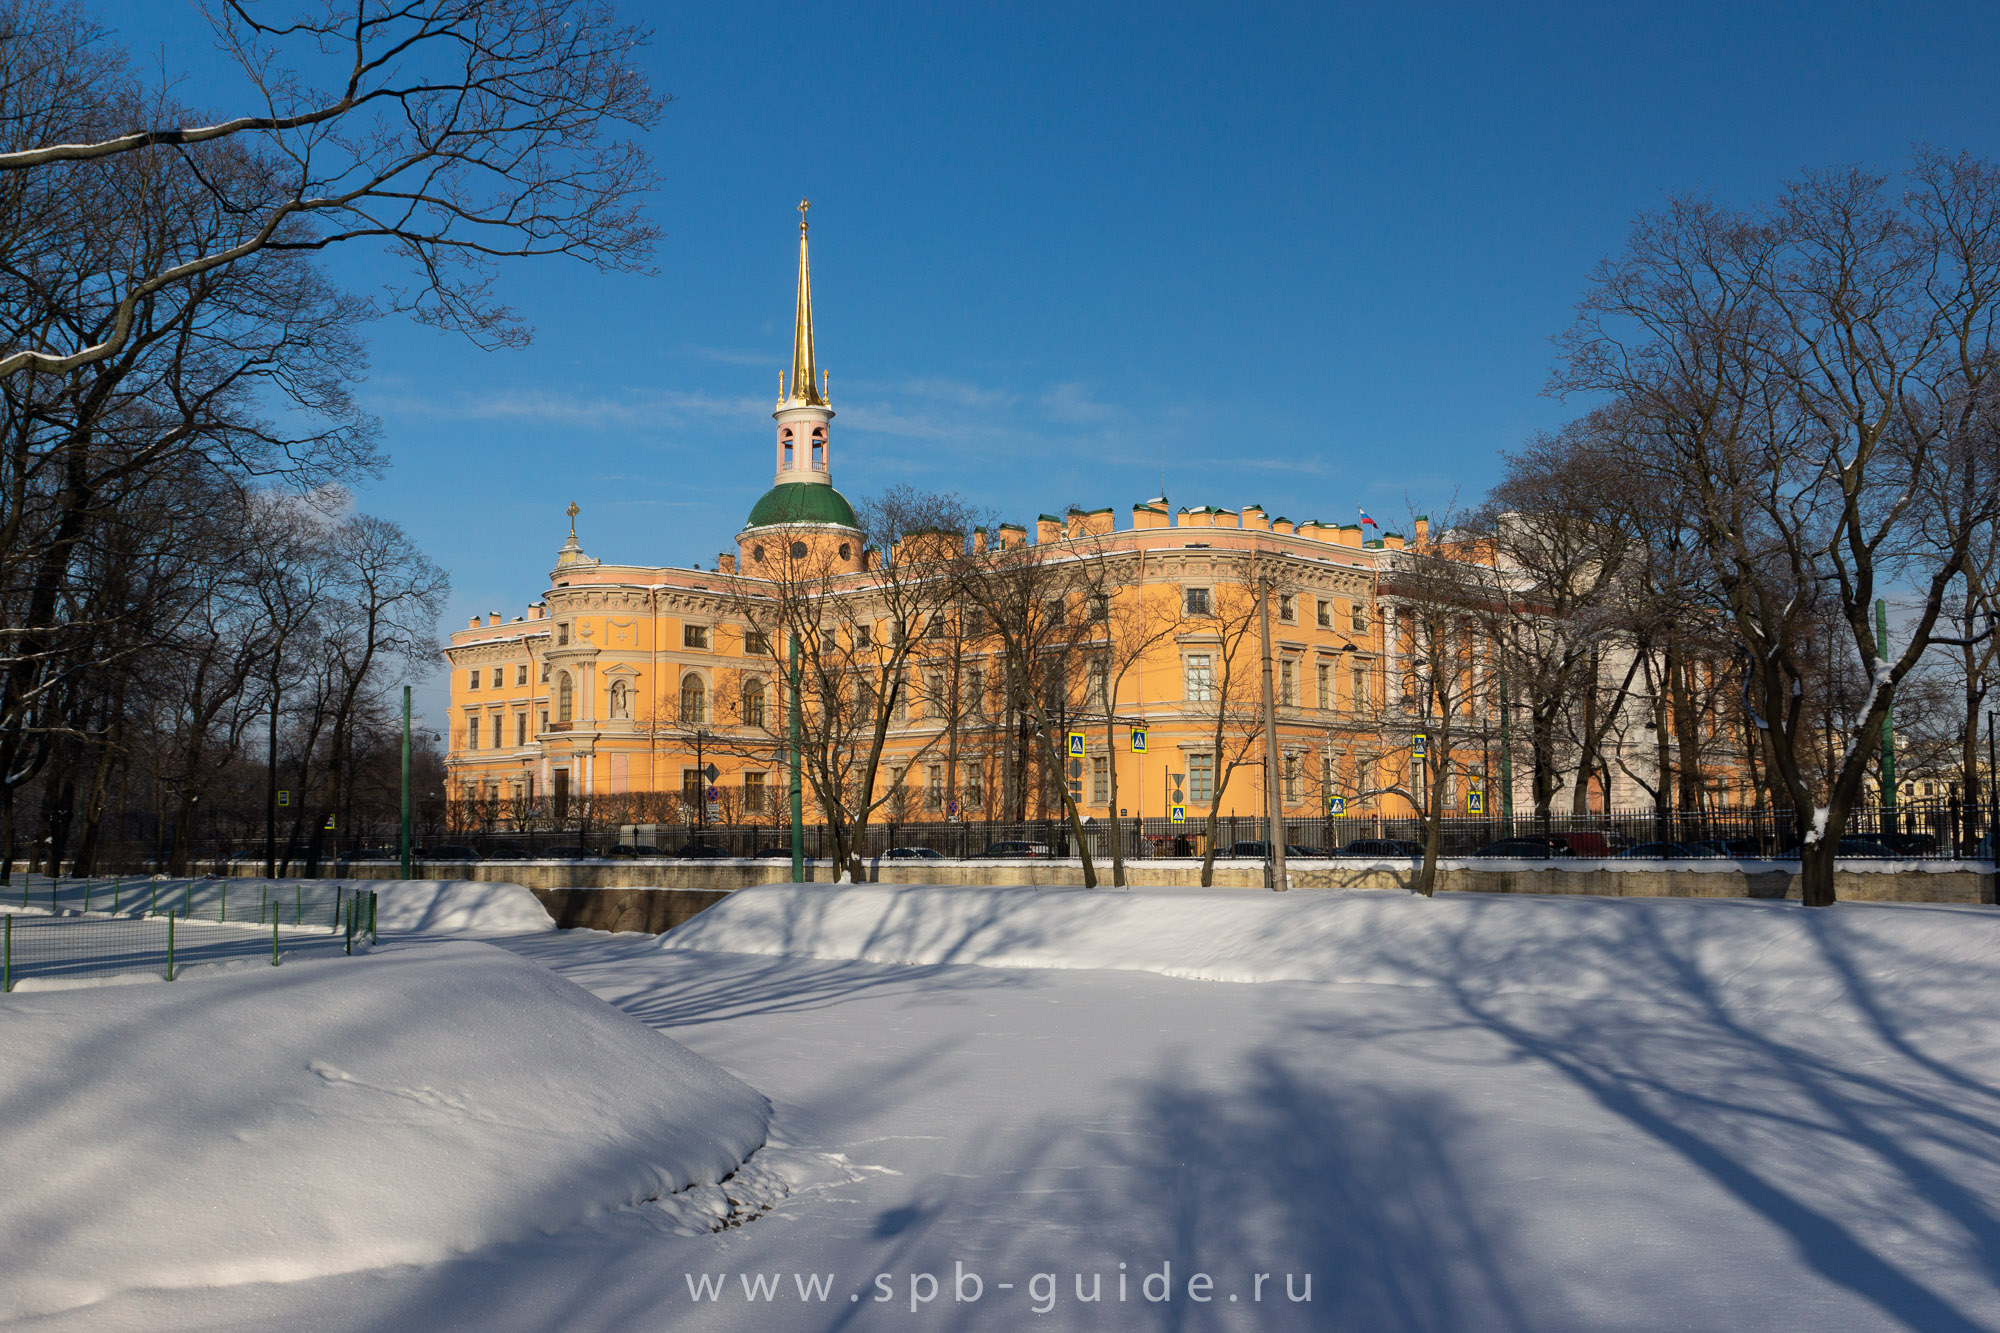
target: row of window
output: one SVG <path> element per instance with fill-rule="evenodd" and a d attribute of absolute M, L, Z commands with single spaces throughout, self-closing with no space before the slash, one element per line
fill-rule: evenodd
<path fill-rule="evenodd" d="M 1211 590 L 1206 587 L 1190 586 L 1184 588 L 1183 613 L 1190 616 L 1206 616 L 1212 613 Z M 1297 597 L 1293 594 L 1280 592 L 1277 596 L 1277 617 L 1281 623 L 1298 623 Z M 1347 626 L 1352 633 L 1366 633 L 1368 625 L 1366 608 L 1360 601 L 1350 602 Z M 1317 626 L 1334 629 L 1337 612 L 1337 603 L 1324 599 L 1315 599 Z"/>

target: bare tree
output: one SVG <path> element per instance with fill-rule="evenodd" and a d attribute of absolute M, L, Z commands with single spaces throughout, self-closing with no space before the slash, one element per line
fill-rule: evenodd
<path fill-rule="evenodd" d="M 1816 907 L 1834 901 L 1834 854 L 1896 689 L 1933 644 L 1953 636 L 1940 630 L 1947 597 L 2000 500 L 1994 474 L 1994 325 L 2000 301 L 2000 172 L 1986 162 L 1919 153 L 1901 199 L 1889 196 L 1885 179 L 1856 169 L 1815 173 L 1787 187 L 1776 203 L 1752 216 L 1687 199 L 1641 221 L 1625 253 L 1599 267 L 1566 343 L 1558 387 L 1611 395 L 1632 420 L 1632 467 L 1685 490 L 1689 546 L 1709 558 L 1717 597 L 1743 659 L 1744 702 L 1764 740 L 1772 780 L 1799 816 L 1803 901 Z M 1815 783 L 1807 765 L 1813 730 L 1805 705 L 1807 635 L 1822 607 L 1841 625 L 1841 647 L 1870 682 L 1826 782 Z M 1874 599 L 1899 582 L 1915 593 L 1899 653 L 1877 639 Z"/>
<path fill-rule="evenodd" d="M 1219 830 L 1219 811 L 1236 770 L 1262 751 L 1263 732 L 1256 633 L 1262 607 L 1247 555 L 1239 565 L 1219 570 L 1213 586 L 1205 591 L 1196 604 L 1184 607 L 1183 642 L 1187 645 L 1183 697 L 1190 713 L 1207 721 L 1209 732 L 1208 762 L 1212 766 L 1213 788 L 1206 817 L 1201 885 L 1212 886 Z"/>
<path fill-rule="evenodd" d="M 1108 815 L 1115 887 L 1126 886 L 1118 779 L 1117 742 L 1122 727 L 1117 706 L 1129 678 L 1164 645 L 1173 641 L 1185 624 L 1177 589 L 1147 591 L 1143 550 L 1119 550 L 1111 542 L 1100 540 L 1084 558 L 1086 629 L 1085 712 L 1101 710 L 1108 783 Z"/>
<path fill-rule="evenodd" d="M 1401 551 L 1385 552 L 1377 573 L 1383 597 L 1394 600 L 1401 643 L 1395 646 L 1402 683 L 1403 710 L 1412 716 L 1410 737 L 1386 745 L 1377 772 L 1377 787 L 1364 795 L 1394 794 L 1408 802 L 1420 821 L 1424 854 L 1415 891 L 1433 895 L 1447 798 L 1468 766 L 1460 753 L 1473 735 L 1481 675 L 1492 668 L 1482 625 L 1491 621 L 1490 573 L 1495 557 L 1491 540 L 1448 518 L 1427 521 L 1428 533 Z"/>
<path fill-rule="evenodd" d="M 1031 771 L 1039 770 L 1063 811 L 1080 858 L 1085 887 L 1097 887 L 1096 870 L 1075 787 L 1066 774 L 1065 739 L 1070 718 L 1080 718 L 1085 708 L 1078 685 L 1099 635 L 1092 618 L 1092 566 L 1085 549 L 1056 540 L 1028 543 L 1024 529 L 992 523 L 984 526 L 958 560 L 957 580 L 960 603 L 981 617 L 980 645 L 990 644 L 1003 674 L 1003 718 L 1018 803 L 1024 796 Z"/>
<path fill-rule="evenodd" d="M 42 0 L 12 0 L 0 14 L 0 30 L 33 55 L 10 63 L 15 77 L 0 85 L 0 177 L 13 177 L 14 219 L 61 217 L 37 201 L 104 170 L 186 168 L 212 205 L 237 224 L 166 252 L 111 256 L 70 271 L 92 295 L 90 318 L 17 338 L 0 358 L 0 380 L 29 371 L 57 375 L 119 354 L 138 330 L 147 305 L 175 287 L 271 250 L 317 251 L 355 240 L 373 241 L 408 261 L 412 280 L 383 294 L 388 305 L 488 341 L 518 344 L 527 331 L 491 294 L 492 266 L 499 258 L 561 254 L 609 269 L 634 269 L 644 261 L 656 233 L 639 216 L 639 199 L 657 182 L 640 147 L 610 136 L 615 125 L 646 129 L 661 106 L 632 59 L 646 36 L 594 0 L 430 0 L 406 6 L 303 2 L 275 21 L 244 0 L 227 0 L 207 12 L 213 39 L 242 73 L 247 105 L 240 114 L 209 117 L 173 105 L 143 83 L 103 35 Z M 31 251 L 39 238 L 16 222 L 13 254 Z"/>
<path fill-rule="evenodd" d="M 902 782 L 883 783 L 884 756 L 893 730 L 898 738 L 897 759 L 914 764 L 946 742 L 949 727 L 912 725 L 911 706 L 925 695 L 924 675 L 950 637 L 930 627 L 954 612 L 957 560 L 967 527 L 965 506 L 954 498 L 895 488 L 859 509 L 867 568 L 857 571 L 853 552 L 839 549 L 844 540 L 813 524 L 770 526 L 751 557 L 757 578 L 734 581 L 730 608 L 774 659 L 774 679 L 788 670 L 794 650 L 801 680 L 796 701 L 802 774 L 826 822 L 842 879 L 858 883 L 865 875 L 862 859 L 869 822 L 880 810 L 899 811 Z M 753 672 L 735 698 L 722 701 L 730 726 L 718 730 L 717 745 L 726 752 L 767 761 L 790 749 L 789 688 Z"/>

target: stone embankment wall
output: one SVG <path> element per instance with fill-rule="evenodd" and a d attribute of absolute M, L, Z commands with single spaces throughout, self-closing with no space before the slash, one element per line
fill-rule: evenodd
<path fill-rule="evenodd" d="M 789 880 L 790 866 L 784 860 L 423 863 L 416 870 L 421 877 L 517 882 L 534 891 L 560 926 L 657 933 L 678 925 L 737 888 Z M 1561 866 L 1514 862 L 1484 863 L 1453 862 L 1439 868 L 1440 891 L 1597 896 L 1798 899 L 1798 871 L 1784 862 L 1749 862 L 1704 870 L 1652 867 L 1602 868 L 1598 862 Z M 1991 864 L 1969 862 L 1934 870 L 1843 870 L 1836 873 L 1836 892 L 1842 901 L 1995 903 L 1995 873 Z M 877 863 L 869 869 L 878 882 L 979 886 L 1022 885 L 1081 887 L 1079 864 L 1052 860 L 979 862 L 922 861 Z M 1415 869 L 1384 862 L 1340 862 L 1314 859 L 1293 865 L 1292 881 L 1297 888 L 1407 890 L 1415 882 Z M 1173 860 L 1128 865 L 1128 877 L 1134 886 L 1199 887 L 1200 862 Z M 1262 889 L 1261 862 L 1217 862 L 1215 888 Z M 348 867 L 351 878 L 395 878 L 394 865 L 374 864 Z M 822 883 L 832 872 L 821 865 L 808 873 Z M 1109 865 L 1099 867 L 1101 886 L 1109 883 Z"/>

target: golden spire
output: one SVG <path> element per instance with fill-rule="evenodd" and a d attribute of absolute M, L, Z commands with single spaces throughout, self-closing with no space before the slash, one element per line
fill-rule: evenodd
<path fill-rule="evenodd" d="M 791 400 L 814 406 L 826 406 L 826 400 L 818 380 L 814 356 L 813 333 L 807 241 L 809 200 L 802 200 L 798 207 L 801 215 L 799 264 L 795 322 L 793 363 L 791 374 Z"/>

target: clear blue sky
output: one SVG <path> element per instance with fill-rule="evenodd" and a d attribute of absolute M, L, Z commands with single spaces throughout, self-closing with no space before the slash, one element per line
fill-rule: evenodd
<path fill-rule="evenodd" d="M 2000 27 L 1991 4 L 1359 5 L 768 5 L 624 6 L 657 30 L 647 61 L 671 104 L 650 141 L 666 181 L 652 207 L 664 234 L 654 277 L 603 276 L 557 260 L 513 267 L 503 290 L 539 329 L 533 349 L 492 354 L 396 321 L 377 325 L 366 399 L 382 420 L 393 467 L 358 502 L 405 525 L 455 579 L 449 630 L 477 610 L 516 614 L 542 590 L 573 498 L 585 549 L 613 561 L 711 564 L 771 479 L 771 402 L 789 347 L 798 198 L 811 197 L 819 358 L 833 376 L 835 483 L 854 500 L 895 482 L 962 493 L 1023 522 L 1072 502 L 1119 507 L 1166 489 L 1175 505 L 1261 503 L 1276 513 L 1351 522 L 1358 504 L 1388 525 L 1411 507 L 1479 499 L 1505 450 L 1574 410 L 1543 395 L 1552 347 L 1594 262 L 1621 245 L 1634 215 L 1683 190 L 1754 204 L 1800 168 L 1854 162 L 1898 170 L 1915 141 L 2000 157 Z M 129 41 L 175 68 L 209 68 L 200 19 L 176 0 L 124 0 L 99 11 Z"/>

